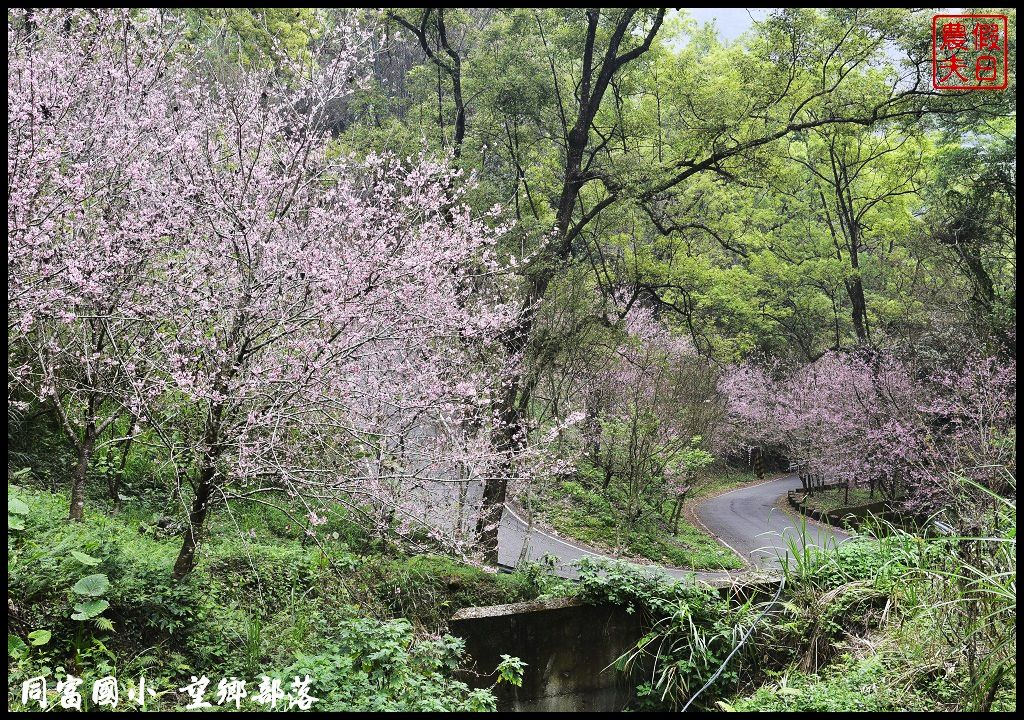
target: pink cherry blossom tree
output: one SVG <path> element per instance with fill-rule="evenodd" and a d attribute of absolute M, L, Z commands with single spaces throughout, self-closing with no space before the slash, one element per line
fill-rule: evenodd
<path fill-rule="evenodd" d="M 462 201 L 459 173 L 423 159 L 404 163 L 388 157 L 337 157 L 319 120 L 325 104 L 349 92 L 360 62 L 355 48 L 333 54 L 328 62 L 293 73 L 287 84 L 267 73 L 251 72 L 231 77 L 216 75 L 182 93 L 179 132 L 187 136 L 169 171 L 188 223 L 151 277 L 166 305 L 160 324 L 162 373 L 175 400 L 193 408 L 189 416 L 203 418 L 201 431 L 191 435 L 166 431 L 166 438 L 195 437 L 192 447 L 170 449 L 196 468 L 188 528 L 174 571 L 178 578 L 190 571 L 211 502 L 283 491 L 298 498 L 367 499 L 396 505 L 403 478 L 429 472 L 432 459 L 443 453 L 447 436 L 431 432 L 411 434 L 416 427 L 457 426 L 467 390 L 485 383 L 487 350 L 509 316 L 503 305 L 489 302 L 488 277 L 497 270 L 490 255 L 498 233 L 473 216 Z M 471 461 L 487 462 L 485 452 Z"/>
<path fill-rule="evenodd" d="M 1011 358 L 977 356 L 945 359 L 941 365 L 927 366 L 913 358 L 880 351 L 869 353 L 829 353 L 810 365 L 789 369 L 748 364 L 730 369 L 718 385 L 726 400 L 734 441 L 751 445 L 774 445 L 811 470 L 836 480 L 878 488 L 888 496 L 902 498 L 909 509 L 924 512 L 946 510 L 958 518 L 972 515 L 972 482 L 1004 494 L 1010 491 L 1015 473 L 1015 361 Z"/>
<path fill-rule="evenodd" d="M 100 437 L 129 406 L 129 399 L 144 386 L 147 373 L 144 350 L 151 336 L 151 325 L 144 321 L 148 294 L 141 280 L 161 237 L 170 233 L 163 202 L 168 190 L 163 164 L 176 140 L 170 121 L 174 77 L 164 62 L 175 39 L 148 26 L 126 34 L 125 12 L 13 11 L 8 24 L 8 280 L 9 396 L 31 398 L 52 408 L 77 457 L 71 472 L 70 518 L 82 519 L 87 469 Z"/>
<path fill-rule="evenodd" d="M 494 243 L 505 229 L 492 217 L 474 217 L 462 197 L 470 181 L 441 161 L 346 154 L 328 135 L 329 110 L 361 83 L 366 33 L 340 26 L 321 39 L 323 47 L 272 71 L 221 65 L 181 50 L 173 20 L 155 12 L 36 13 L 12 53 L 12 212 L 9 221 L 9 323 L 26 349 L 24 363 L 12 369 L 10 384 L 60 399 L 71 430 L 73 412 L 80 418 L 81 478 L 95 439 L 114 413 L 127 409 L 159 438 L 183 481 L 188 523 L 173 574 L 180 579 L 192 569 L 211 507 L 233 499 L 262 502 L 285 493 L 320 523 L 322 506 L 341 501 L 386 523 L 396 514 L 428 516 L 429 496 L 411 497 L 411 485 L 448 480 L 454 465 L 479 478 L 495 473 L 485 389 L 497 386 L 497 337 L 514 317 L 499 295 L 504 276 L 495 258 Z M 82 24 L 83 33 L 63 33 L 65 22 Z M 48 126 L 49 112 L 70 125 Z"/>
<path fill-rule="evenodd" d="M 589 418 L 581 437 L 590 464 L 599 471 L 602 488 L 606 491 L 614 480 L 626 498 L 621 510 L 626 528 L 639 521 L 645 508 L 660 505 L 663 500 L 675 500 L 672 522 L 674 526 L 683 500 L 696 478 L 696 472 L 714 459 L 702 445 L 722 414 L 715 383 L 716 372 L 696 351 L 688 338 L 673 333 L 649 308 L 632 304 L 622 319 L 621 333 L 615 336 L 614 345 L 605 358 L 591 358 L 591 368 L 579 381 L 585 389 L 581 399 Z"/>

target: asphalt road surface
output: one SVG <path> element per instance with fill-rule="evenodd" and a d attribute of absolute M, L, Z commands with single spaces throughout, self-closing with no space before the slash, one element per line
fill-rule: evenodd
<path fill-rule="evenodd" d="M 706 500 L 695 508 L 696 517 L 710 532 L 753 567 L 769 569 L 778 566 L 780 557 L 786 555 L 794 542 L 798 551 L 803 542 L 800 535 L 805 532 L 806 544 L 820 547 L 840 542 L 850 537 L 847 533 L 812 521 L 803 522 L 800 517 L 779 508 L 788 506 L 782 498 L 788 490 L 801 487 L 799 479 L 795 474 L 755 485 L 745 486 Z"/>
<path fill-rule="evenodd" d="M 792 475 L 755 485 L 745 486 L 706 500 L 695 507 L 695 514 L 705 528 L 739 555 L 749 566 L 743 570 L 729 571 L 696 571 L 652 565 L 652 569 L 661 570 L 677 578 L 697 578 L 707 581 L 723 581 L 753 569 L 769 571 L 778 567 L 779 558 L 789 553 L 789 541 L 799 542 L 801 532 L 806 533 L 806 542 L 818 546 L 840 542 L 849 537 L 846 533 L 811 522 L 804 523 L 797 517 L 775 507 L 787 491 L 801 486 L 798 477 Z M 507 506 L 499 530 L 499 564 L 515 568 L 523 558 L 533 561 L 553 560 L 555 573 L 567 577 L 575 577 L 574 563 L 584 557 L 609 557 L 600 551 L 576 542 L 560 538 L 547 531 L 529 527 L 522 512 Z"/>

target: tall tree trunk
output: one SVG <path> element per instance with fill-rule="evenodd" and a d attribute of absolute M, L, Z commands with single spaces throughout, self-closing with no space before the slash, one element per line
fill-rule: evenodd
<path fill-rule="evenodd" d="M 453 146 L 453 155 L 456 160 L 460 158 L 466 130 L 466 111 L 461 79 L 461 57 L 449 42 L 444 17 L 444 8 L 424 8 L 418 26 L 406 20 L 399 14 L 392 12 L 388 16 L 411 32 L 418 40 L 422 49 L 428 58 L 437 68 L 438 123 L 441 133 L 442 144 L 444 144 L 445 127 L 441 78 L 442 71 L 451 78 L 455 111 Z M 432 48 L 427 33 L 427 29 L 431 16 L 436 13 L 434 23 L 437 32 L 436 49 Z M 450 60 L 446 62 L 437 52 L 442 50 Z"/>
<path fill-rule="evenodd" d="M 220 425 L 223 408 L 219 405 L 213 407 L 208 417 L 204 440 L 205 449 L 197 479 L 194 498 L 190 510 L 187 526 L 184 533 L 182 546 L 173 568 L 172 579 L 179 580 L 191 572 L 195 565 L 195 557 L 201 538 L 209 508 L 209 503 L 215 487 L 216 465 L 221 451 L 220 442 Z"/>
<path fill-rule="evenodd" d="M 84 503 L 88 472 L 97 437 L 103 429 L 97 429 L 96 418 L 96 413 L 99 401 L 95 394 L 90 394 L 86 406 L 85 424 L 79 440 L 75 438 L 73 429 L 68 417 L 62 410 L 58 402 L 57 407 L 58 413 L 67 434 L 71 437 L 76 448 L 77 454 L 76 462 L 72 472 L 71 492 L 69 514 L 69 519 L 76 521 L 84 520 Z"/>
<path fill-rule="evenodd" d="M 851 277 L 844 281 L 852 307 L 851 316 L 859 344 L 870 342 L 870 330 L 868 325 L 866 303 L 859 263 L 862 229 L 860 215 L 855 208 L 853 195 L 851 191 L 852 182 L 844 159 L 833 143 L 830 147 L 830 155 L 839 222 L 846 240 L 851 273 Z"/>
<path fill-rule="evenodd" d="M 869 342 L 870 338 L 867 318 L 866 301 L 862 281 L 859 274 L 846 281 L 846 286 L 852 307 L 852 319 L 858 342 L 863 343 Z"/>
<path fill-rule="evenodd" d="M 479 542 L 483 549 L 484 562 L 494 565 L 498 563 L 499 529 L 507 493 L 507 478 L 489 478 L 485 483 L 482 501 L 481 515 L 478 520 L 476 529 Z"/>
<path fill-rule="evenodd" d="M 504 342 L 506 357 L 513 358 L 520 364 L 499 400 L 498 410 L 501 421 L 495 431 L 494 442 L 499 455 L 510 460 L 518 442 L 522 442 L 521 433 L 525 419 L 519 409 L 528 410 L 530 385 L 526 380 L 525 351 L 533 330 L 537 312 L 537 304 L 544 295 L 553 276 L 556 263 L 565 260 L 569 253 L 571 242 L 568 233 L 576 198 L 580 188 L 579 171 L 590 119 L 582 129 L 579 122 L 570 133 L 563 187 L 556 217 L 557 236 L 560 240 L 553 253 L 555 257 L 541 264 L 528 280 L 528 289 L 521 308 L 520 318 Z M 500 472 L 487 479 L 484 490 L 481 516 L 477 525 L 477 531 L 486 562 L 496 563 L 498 551 L 498 529 L 507 493 L 507 485 L 511 467 L 510 461 Z"/>
<path fill-rule="evenodd" d="M 566 153 L 562 188 L 556 210 L 554 240 L 547 250 L 540 253 L 529 277 L 518 321 L 505 337 L 502 345 L 506 355 L 515 364 L 496 406 L 499 421 L 493 435 L 494 448 L 505 461 L 505 468 L 489 477 L 485 484 L 480 518 L 477 524 L 477 534 L 487 562 L 496 563 L 498 553 L 498 531 L 506 497 L 512 459 L 517 449 L 525 443 L 525 419 L 538 369 L 528 367 L 525 356 L 537 317 L 538 305 L 559 268 L 570 258 L 574 240 L 585 225 L 614 200 L 611 196 L 597 203 L 577 222 L 573 223 L 574 214 L 581 189 L 590 178 L 582 171 L 583 161 L 589 143 L 590 129 L 612 78 L 617 70 L 649 49 L 664 17 L 664 9 L 660 9 L 642 44 L 620 55 L 618 51 L 636 10 L 626 10 L 620 15 L 612 32 L 604 56 L 595 63 L 596 41 L 601 18 L 600 8 L 587 9 L 587 27 L 578 97 L 578 112 L 571 128 L 565 127 Z"/>
<path fill-rule="evenodd" d="M 195 496 L 189 513 L 188 526 L 185 531 L 182 546 L 176 560 L 172 574 L 173 579 L 178 580 L 190 573 L 195 564 L 195 557 L 208 511 L 210 498 L 214 488 L 215 466 L 215 459 L 208 456 L 204 459 L 204 465 L 199 474 Z"/>
<path fill-rule="evenodd" d="M 72 475 L 72 480 L 69 519 L 76 521 L 83 521 L 85 491 L 89 466 L 95 444 L 97 434 L 95 420 L 93 416 L 93 399 L 89 401 L 89 417 L 84 428 L 82 438 L 77 450 L 77 459 Z"/>

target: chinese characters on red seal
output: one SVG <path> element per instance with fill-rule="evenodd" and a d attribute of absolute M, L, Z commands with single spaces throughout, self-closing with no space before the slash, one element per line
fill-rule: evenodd
<path fill-rule="evenodd" d="M 933 87 L 940 90 L 1004 90 L 1008 84 L 1007 17 L 1003 15 L 934 15 L 933 20 Z"/>

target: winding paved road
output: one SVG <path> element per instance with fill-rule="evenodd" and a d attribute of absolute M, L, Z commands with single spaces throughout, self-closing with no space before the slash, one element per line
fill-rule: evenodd
<path fill-rule="evenodd" d="M 701 502 L 695 509 L 696 518 L 712 534 L 738 554 L 748 565 L 746 569 L 731 571 L 697 571 L 651 565 L 652 569 L 660 569 L 677 578 L 696 578 L 707 581 L 725 581 L 755 569 L 769 571 L 778 567 L 779 556 L 787 554 L 790 540 L 798 542 L 802 523 L 798 518 L 775 507 L 788 490 L 801 487 L 796 474 L 761 483 L 741 487 Z M 539 561 L 548 555 L 556 559 L 555 572 L 564 577 L 575 577 L 573 563 L 584 557 L 609 557 L 600 551 L 557 537 L 546 531 L 536 528 L 528 529 L 528 525 L 519 512 L 507 506 L 499 530 L 499 564 L 514 568 L 524 554 L 528 560 Z M 805 529 L 808 542 L 818 546 L 844 540 L 850 536 L 846 533 L 807 521 Z"/>

